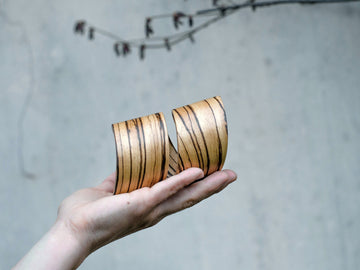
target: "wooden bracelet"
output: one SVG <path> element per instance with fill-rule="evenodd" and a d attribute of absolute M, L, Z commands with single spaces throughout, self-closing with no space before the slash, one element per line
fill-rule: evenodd
<path fill-rule="evenodd" d="M 197 167 L 203 170 L 205 176 L 222 169 L 226 157 L 228 140 L 228 133 L 226 116 L 221 96 L 217 96 L 172 110 L 172 115 L 176 126 L 178 151 L 173 145 L 168 135 L 166 123 L 163 113 L 158 113 L 118 123 L 112 125 L 116 144 L 117 166 L 117 176 L 114 194 L 130 192 L 139 188 L 151 186 L 190 167 Z"/>

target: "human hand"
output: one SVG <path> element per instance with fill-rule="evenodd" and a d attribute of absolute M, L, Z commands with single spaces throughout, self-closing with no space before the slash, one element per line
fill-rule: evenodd
<path fill-rule="evenodd" d="M 61 239 L 60 235 L 66 236 L 72 246 L 64 248 L 69 251 L 63 255 L 67 263 L 65 268 L 53 264 L 51 269 L 72 269 L 80 265 L 83 260 L 91 253 L 97 249 L 113 241 L 140 230 L 154 225 L 166 216 L 192 206 L 206 198 L 220 191 L 236 179 L 236 175 L 233 171 L 227 170 L 216 172 L 200 181 L 195 182 L 203 177 L 202 169 L 191 168 L 160 182 L 150 188 L 142 188 L 129 193 L 113 195 L 113 189 L 115 185 L 115 174 L 111 175 L 96 187 L 79 190 L 64 200 L 59 207 L 57 220 L 54 226 L 55 229 L 50 231 L 50 237 L 54 243 L 57 239 Z M 21 263 L 28 262 L 27 256 L 34 257 L 34 252 L 30 251 L 24 258 Z M 44 243 L 40 248 L 50 250 Z M 37 264 L 36 269 L 42 269 Z M 51 251 L 56 253 L 58 249 Z M 42 252 L 35 252 L 36 255 Z"/>
<path fill-rule="evenodd" d="M 199 179 L 203 178 L 203 172 L 197 168 L 191 168 L 177 175 L 158 183 L 151 188 L 143 188 L 130 192 L 113 196 L 113 189 L 115 185 L 115 173 L 107 178 L 97 187 L 84 189 L 77 192 L 65 199 L 59 208 L 58 215 L 58 222 L 64 222 L 68 227 L 70 232 L 74 234 L 78 239 L 88 247 L 90 252 L 94 251 L 100 247 L 134 232 L 156 224 L 164 217 L 189 207 L 195 204 L 226 187 L 231 182 L 235 180 L 236 176 L 234 172 L 227 170 L 221 172 L 217 172 L 198 182 L 191 185 L 190 184 Z"/>

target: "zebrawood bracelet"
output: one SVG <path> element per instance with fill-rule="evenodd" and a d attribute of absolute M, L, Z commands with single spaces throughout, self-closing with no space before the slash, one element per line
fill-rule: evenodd
<path fill-rule="evenodd" d="M 174 147 L 169 137 L 163 113 L 158 113 L 118 123 L 112 125 L 116 144 L 117 162 L 117 176 L 114 194 L 129 192 L 142 187 L 149 187 L 166 178 L 174 175 L 190 167 L 197 167 L 203 169 L 205 177 L 222 168 L 227 154 L 228 135 L 226 115 L 221 97 L 217 96 L 172 110 L 172 115 L 176 126 L 178 151 Z"/>

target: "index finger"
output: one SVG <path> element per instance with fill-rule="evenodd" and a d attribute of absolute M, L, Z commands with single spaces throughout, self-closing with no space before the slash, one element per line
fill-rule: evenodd
<path fill-rule="evenodd" d="M 151 187 L 150 192 L 153 201 L 156 205 L 164 201 L 195 181 L 200 179 L 204 177 L 203 171 L 199 168 L 190 168 L 185 170 L 178 174 L 160 182 Z"/>

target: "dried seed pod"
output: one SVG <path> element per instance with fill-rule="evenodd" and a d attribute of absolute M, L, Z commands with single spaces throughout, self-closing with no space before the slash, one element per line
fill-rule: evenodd
<path fill-rule="evenodd" d="M 115 43 L 114 45 L 114 49 L 116 56 L 120 56 L 121 55 L 120 48 L 119 49 L 120 44 L 119 43 Z"/>
<path fill-rule="evenodd" d="M 146 46 L 144 44 L 140 46 L 139 51 L 139 56 L 142 61 L 145 57 L 145 50 Z"/>
<path fill-rule="evenodd" d="M 193 25 L 193 18 L 190 14 L 190 16 L 188 16 L 188 21 L 189 27 L 192 27 Z"/>
<path fill-rule="evenodd" d="M 82 20 L 78 21 L 75 24 L 74 28 L 74 32 L 80 34 L 84 34 L 85 32 L 85 30 L 86 22 Z"/>
<path fill-rule="evenodd" d="M 147 18 L 146 20 L 145 27 L 145 34 L 147 38 L 150 37 L 151 34 L 154 34 L 153 28 L 151 26 L 151 18 Z"/>
<path fill-rule="evenodd" d="M 95 29 L 92 27 L 89 28 L 88 36 L 89 40 L 93 40 L 94 39 L 94 35 Z"/>
<path fill-rule="evenodd" d="M 248 1 L 252 4 L 251 8 L 252 6 L 252 11 L 256 11 L 256 6 L 252 5 L 255 3 L 255 0 L 250 0 Z"/>
<path fill-rule="evenodd" d="M 123 43 L 122 52 L 124 56 L 125 56 L 130 53 L 130 45 L 127 43 Z"/>
<path fill-rule="evenodd" d="M 168 51 L 172 50 L 171 49 L 170 43 L 168 38 L 164 39 L 165 46 Z"/>
<path fill-rule="evenodd" d="M 225 16 L 227 11 L 227 8 L 223 7 L 221 7 L 219 8 L 220 14 L 221 16 Z"/>
<path fill-rule="evenodd" d="M 179 27 L 179 25 L 182 25 L 183 23 L 181 20 L 181 18 L 187 16 L 182 12 L 175 12 L 173 15 L 173 20 L 174 26 L 177 30 Z"/>

